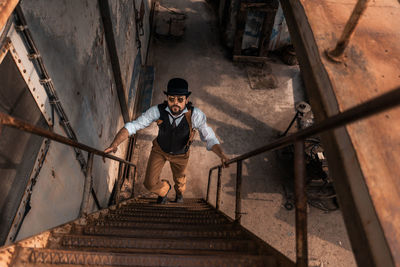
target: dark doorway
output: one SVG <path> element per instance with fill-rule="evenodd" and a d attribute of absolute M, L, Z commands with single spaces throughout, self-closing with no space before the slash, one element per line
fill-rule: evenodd
<path fill-rule="evenodd" d="M 4 244 L 22 198 L 25 189 L 36 160 L 37 155 L 43 142 L 43 138 L 14 129 L 7 127 L 1 127 L 0 138 L 0 245 Z M 48 126 L 21 74 L 9 51 L 0 65 L 0 111 L 29 122 L 37 126 L 48 129 Z"/>

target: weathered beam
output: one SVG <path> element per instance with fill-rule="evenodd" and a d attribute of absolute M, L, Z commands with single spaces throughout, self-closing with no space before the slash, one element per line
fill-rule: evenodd
<path fill-rule="evenodd" d="M 330 172 L 334 180 L 342 212 L 356 260 L 359 266 L 394 266 L 393 258 L 380 221 L 375 210 L 365 179 L 357 158 L 357 154 L 347 129 L 343 128 L 322 135 L 322 139 L 329 163 Z M 339 106 L 331 80 L 321 58 L 321 54 L 316 43 L 315 36 L 301 1 L 290 0 L 281 2 L 284 13 L 295 49 L 312 107 L 318 121 L 322 120 L 329 116 L 340 112 Z"/>
<path fill-rule="evenodd" d="M 108 0 L 98 0 L 100 12 L 101 14 L 106 40 L 108 50 L 112 67 L 114 79 L 116 86 L 117 93 L 124 122 L 130 121 L 126 98 L 126 94 L 125 85 L 123 81 L 121 71 L 119 58 L 114 35 L 111 17 L 109 3 L 108 5 Z"/>
<path fill-rule="evenodd" d="M 0 31 L 5 26 L 8 19 L 17 5 L 19 1 L 20 0 L 0 0 Z"/>
<path fill-rule="evenodd" d="M 236 30 L 234 42 L 233 55 L 241 55 L 242 46 L 243 36 L 245 29 L 246 22 L 247 18 L 247 10 L 241 8 L 241 4 L 240 2 L 237 17 Z"/>

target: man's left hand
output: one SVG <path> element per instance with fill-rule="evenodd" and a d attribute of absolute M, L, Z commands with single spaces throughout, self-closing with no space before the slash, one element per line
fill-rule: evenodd
<path fill-rule="evenodd" d="M 229 158 L 224 155 L 221 157 L 221 159 L 222 167 L 225 168 L 227 168 L 229 165 L 225 163 L 230 160 L 229 159 Z"/>

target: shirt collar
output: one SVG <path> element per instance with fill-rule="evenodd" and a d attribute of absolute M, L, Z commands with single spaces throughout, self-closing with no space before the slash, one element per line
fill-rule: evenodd
<path fill-rule="evenodd" d="M 187 109 L 185 106 L 185 109 L 178 115 L 173 115 L 168 106 L 164 109 L 174 118 L 176 118 L 181 116 L 185 113 L 189 111 Z"/>

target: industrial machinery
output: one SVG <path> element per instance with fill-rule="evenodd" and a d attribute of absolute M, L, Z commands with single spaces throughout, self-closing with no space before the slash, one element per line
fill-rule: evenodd
<path fill-rule="evenodd" d="M 333 211 L 339 208 L 333 183 L 329 173 L 327 161 L 324 154 L 324 150 L 321 144 L 319 136 L 304 139 L 305 145 L 306 173 L 307 177 L 307 195 L 308 203 L 313 206 L 327 212 Z M 294 207 L 294 172 L 293 168 L 294 164 L 294 146 L 290 145 L 277 151 L 278 158 L 281 163 L 283 173 L 285 174 L 282 183 L 286 200 L 284 206 L 287 210 L 292 210 Z M 301 102 L 296 105 L 296 113 L 294 117 L 285 132 L 280 136 L 285 136 L 296 121 L 298 129 L 303 129 L 311 126 L 314 122 L 314 117 L 310 105 L 305 102 Z"/>

